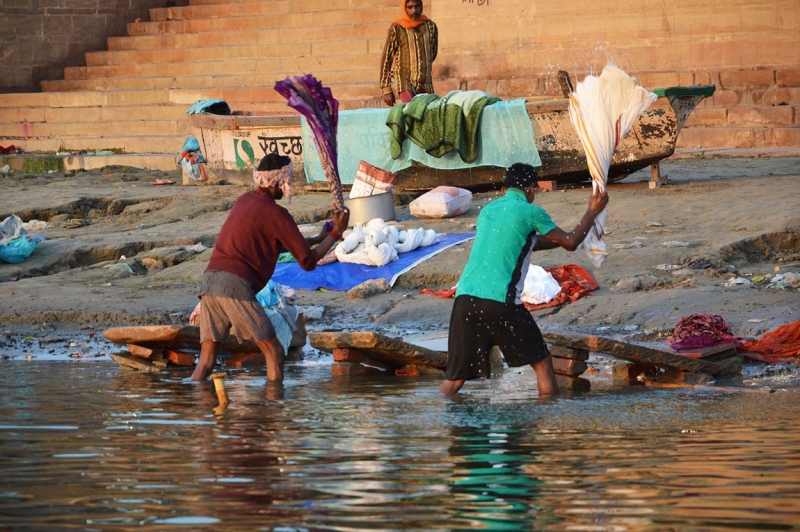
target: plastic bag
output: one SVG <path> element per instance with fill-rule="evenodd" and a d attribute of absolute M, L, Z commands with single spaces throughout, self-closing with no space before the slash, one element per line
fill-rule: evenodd
<path fill-rule="evenodd" d="M 537 304 L 547 303 L 554 299 L 561 291 L 561 287 L 551 274 L 538 265 L 530 265 L 524 281 L 524 287 L 521 296 L 522 303 Z"/>
<path fill-rule="evenodd" d="M 15 264 L 21 263 L 30 256 L 37 247 L 37 243 L 25 235 L 12 240 L 5 244 L 0 244 L 0 261 Z"/>

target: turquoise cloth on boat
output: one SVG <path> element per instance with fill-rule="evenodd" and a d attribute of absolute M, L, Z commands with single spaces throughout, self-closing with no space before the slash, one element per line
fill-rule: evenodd
<path fill-rule="evenodd" d="M 186 114 L 201 114 L 206 113 L 222 115 L 231 115 L 232 113 L 231 109 L 228 103 L 221 99 L 203 99 L 198 101 L 187 109 Z"/>
<path fill-rule="evenodd" d="M 505 168 L 517 162 L 527 163 L 533 166 L 541 166 L 541 162 L 535 143 L 534 133 L 524 100 L 499 101 L 483 108 L 479 128 L 479 149 L 477 157 L 473 163 L 465 163 L 455 149 L 441 157 L 434 157 L 412 142 L 404 142 L 400 156 L 394 160 L 391 155 L 392 131 L 386 124 L 391 109 L 363 109 L 340 112 L 338 126 L 338 168 L 342 184 L 353 184 L 360 160 L 379 168 L 392 172 L 398 172 L 411 166 L 412 160 L 430 168 L 445 170 L 490 166 Z M 302 129 L 304 166 L 307 182 L 326 181 L 313 140 L 313 136 L 305 118 L 301 116 Z"/>
<path fill-rule="evenodd" d="M 465 163 L 473 163 L 479 154 L 478 131 L 482 111 L 487 106 L 501 100 L 482 91 L 464 91 L 454 90 L 440 98 L 435 95 L 422 94 L 416 96 L 407 104 L 400 103 L 392 107 L 386 123 L 392 132 L 391 154 L 393 158 L 399 158 L 405 140 L 409 139 L 422 148 L 431 156 L 440 157 L 455 149 Z"/>

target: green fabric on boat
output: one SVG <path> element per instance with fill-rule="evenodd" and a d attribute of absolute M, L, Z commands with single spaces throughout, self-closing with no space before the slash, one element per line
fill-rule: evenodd
<path fill-rule="evenodd" d="M 483 108 L 477 130 L 479 151 L 474 163 L 465 163 L 455 149 L 440 158 L 431 156 L 413 142 L 403 142 L 400 157 L 396 159 L 391 156 L 392 131 L 386 124 L 390 110 L 370 108 L 346 111 L 340 111 L 339 116 L 337 142 L 339 174 L 342 184 L 353 184 L 361 160 L 379 168 L 395 173 L 410 167 L 414 161 L 432 169 L 445 170 L 485 167 L 506 168 L 517 161 L 539 167 L 542 163 L 536 147 L 533 129 L 525 100 L 500 101 Z M 301 116 L 302 127 L 304 168 L 307 182 L 325 182 L 326 178 L 319 162 L 319 156 L 306 120 Z"/>
<path fill-rule="evenodd" d="M 401 155 L 403 141 L 407 138 L 422 148 L 432 157 L 441 157 L 453 150 L 457 151 L 464 162 L 471 163 L 475 161 L 478 155 L 478 128 L 482 111 L 487 106 L 501 100 L 480 91 L 451 91 L 442 98 L 432 95 L 418 95 L 408 104 L 398 104 L 393 107 L 387 119 L 387 125 L 392 131 L 391 156 L 396 159 Z"/>

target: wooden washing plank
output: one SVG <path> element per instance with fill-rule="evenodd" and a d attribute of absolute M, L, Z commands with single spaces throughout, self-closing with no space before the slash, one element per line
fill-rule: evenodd
<path fill-rule="evenodd" d="M 627 343 L 603 337 L 570 333 L 542 332 L 544 339 L 549 344 L 576 349 L 584 349 L 608 355 L 625 360 L 684 371 L 709 374 L 714 376 L 728 374 L 729 370 L 721 365 L 700 359 L 688 358 L 682 356 L 640 345 Z"/>
<path fill-rule="evenodd" d="M 113 353 L 108 356 L 113 360 L 124 366 L 135 369 L 140 371 L 156 373 L 162 373 L 163 369 L 144 359 L 123 353 Z"/>
<path fill-rule="evenodd" d="M 200 336 L 199 327 L 187 325 L 156 325 L 154 326 L 140 326 L 118 327 L 108 329 L 103 333 L 104 337 L 112 342 L 125 345 L 132 344 L 148 348 L 167 348 L 178 351 L 199 352 L 200 348 Z M 235 337 L 228 336 L 220 345 L 220 353 L 225 354 L 252 353 L 261 352 L 253 342 L 248 340 L 242 343 L 238 342 Z"/>
<path fill-rule="evenodd" d="M 357 349 L 373 360 L 384 364 L 391 369 L 398 369 L 408 365 L 413 365 L 444 370 L 447 365 L 447 353 L 432 350 L 382 335 L 370 332 L 319 332 L 308 334 L 312 347 L 327 351 L 350 348 Z"/>

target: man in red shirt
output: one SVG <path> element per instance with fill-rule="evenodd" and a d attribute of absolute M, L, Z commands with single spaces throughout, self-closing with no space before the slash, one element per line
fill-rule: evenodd
<path fill-rule="evenodd" d="M 237 199 L 221 229 L 203 278 L 201 293 L 200 331 L 201 349 L 200 357 L 191 378 L 195 380 L 205 380 L 213 370 L 221 340 L 231 331 L 239 341 L 252 339 L 265 356 L 268 381 L 282 381 L 285 353 L 277 338 L 271 322 L 255 296 L 267 283 L 273 274 L 280 253 L 288 250 L 296 259 L 302 269 L 312 271 L 348 227 L 349 211 L 334 213 L 333 229 L 328 232 L 324 229 L 316 237 L 304 238 L 289 212 L 275 202 L 285 195 L 290 199 L 291 162 L 289 158 L 275 154 L 268 154 L 253 172 L 258 189 L 244 194 Z"/>

